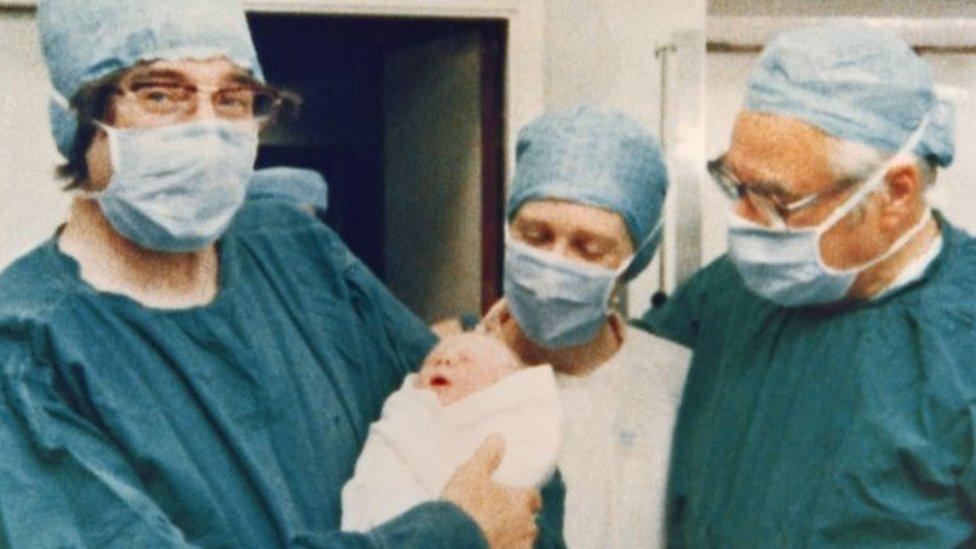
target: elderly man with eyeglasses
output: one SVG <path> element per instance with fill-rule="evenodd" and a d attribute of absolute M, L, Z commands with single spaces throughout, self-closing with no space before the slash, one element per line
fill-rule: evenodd
<path fill-rule="evenodd" d="M 491 477 L 505 449 L 491 438 L 457 471 L 438 500 L 424 503 L 366 533 L 340 533 L 340 492 L 384 400 L 420 362 L 435 341 L 430 331 L 383 287 L 328 228 L 297 208 L 273 200 L 244 205 L 258 144 L 258 132 L 288 98 L 264 83 L 242 9 L 236 0 L 40 0 L 37 15 L 52 85 L 51 117 L 55 140 L 67 162 L 60 170 L 75 197 L 68 222 L 51 238 L 0 274 L 0 547 L 518 547 L 561 544 L 561 486 L 557 478 L 544 489 L 547 505 L 537 526 L 540 493 L 496 484 Z"/>
<path fill-rule="evenodd" d="M 749 79 L 745 108 L 737 117 L 727 153 L 709 164 L 709 171 L 732 198 L 726 254 L 687 282 L 664 306 L 643 318 L 644 325 L 693 349 L 694 355 L 676 426 L 667 504 L 669 544 L 676 547 L 767 547 L 854 546 L 949 547 L 976 543 L 976 295 L 976 242 L 930 207 L 924 194 L 953 156 L 953 110 L 935 95 L 930 68 L 894 32 L 846 24 L 785 32 L 766 48 Z"/>

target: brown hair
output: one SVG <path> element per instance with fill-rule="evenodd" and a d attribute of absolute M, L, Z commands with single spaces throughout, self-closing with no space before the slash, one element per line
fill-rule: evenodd
<path fill-rule="evenodd" d="M 78 189 L 88 176 L 88 168 L 85 156 L 97 131 L 94 120 L 111 122 L 111 99 L 116 92 L 116 88 L 126 71 L 118 71 L 110 75 L 84 85 L 70 100 L 78 123 L 74 139 L 66 162 L 56 168 L 56 177 L 68 181 L 63 190 Z"/>

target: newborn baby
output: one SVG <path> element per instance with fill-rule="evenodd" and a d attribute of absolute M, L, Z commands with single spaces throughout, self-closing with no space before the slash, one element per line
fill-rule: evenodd
<path fill-rule="evenodd" d="M 519 363 L 515 356 L 500 340 L 484 335 L 471 333 L 457 335 L 443 340 L 428 354 L 415 380 L 415 387 L 433 391 L 442 405 L 449 405 L 493 384 L 519 368 Z"/>
<path fill-rule="evenodd" d="M 407 376 L 401 388 L 387 399 L 380 419 L 372 425 L 353 477 L 342 489 L 342 529 L 348 531 L 366 531 L 426 501 L 437 499 L 458 466 L 471 457 L 478 446 L 491 434 L 497 433 L 505 439 L 505 455 L 494 476 L 497 481 L 519 487 L 541 487 L 553 473 L 559 447 L 560 409 L 553 371 L 549 366 L 522 367 L 513 353 L 500 341 L 486 335 L 469 333 L 444 338 L 428 355 L 418 373 Z"/>

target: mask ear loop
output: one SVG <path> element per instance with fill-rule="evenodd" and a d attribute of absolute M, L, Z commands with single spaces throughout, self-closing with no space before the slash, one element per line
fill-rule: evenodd
<path fill-rule="evenodd" d="M 872 175 L 870 179 L 859 188 L 841 207 L 837 209 L 817 227 L 818 236 L 821 236 L 852 210 L 870 193 L 877 189 L 884 181 L 885 176 L 890 168 L 906 158 L 920 142 L 929 124 L 931 113 L 927 113 L 923 118 L 916 129 L 902 147 Z"/>
<path fill-rule="evenodd" d="M 633 263 L 646 247 L 651 244 L 662 230 L 664 221 L 663 211 L 661 216 L 660 216 L 658 221 L 648 236 L 642 240 L 628 260 L 624 262 L 621 266 L 616 269 L 617 278 L 619 278 L 631 267 Z"/>
<path fill-rule="evenodd" d="M 78 113 L 78 109 L 62 94 L 54 88 L 49 88 L 49 98 L 56 104 L 67 111 L 69 111 L 74 115 L 76 119 L 79 119 Z M 108 132 L 115 129 L 98 119 L 90 119 L 90 123 L 91 123 Z"/>
<path fill-rule="evenodd" d="M 118 130 L 115 128 L 98 120 L 91 120 L 92 123 L 107 134 L 110 158 L 111 164 L 114 170 L 118 170 L 118 166 L 120 165 L 120 160 L 118 156 L 119 147 L 118 144 L 117 137 Z"/>
<path fill-rule="evenodd" d="M 56 104 L 66 110 L 71 111 L 77 114 L 77 109 L 57 90 L 52 87 L 49 90 L 49 98 Z"/>
<path fill-rule="evenodd" d="M 660 217 L 649 235 L 642 240 L 628 260 L 624 262 L 621 266 L 614 270 L 615 278 L 615 282 L 610 288 L 604 300 L 606 304 L 607 311 L 606 311 L 608 318 L 615 308 L 613 304 L 613 296 L 614 292 L 621 283 L 620 281 L 622 277 L 633 264 L 636 259 L 644 250 L 649 245 L 654 241 L 663 228 L 664 220 L 663 210 Z"/>
<path fill-rule="evenodd" d="M 876 258 L 872 259 L 861 265 L 852 268 L 841 270 L 834 269 L 824 264 L 823 267 L 830 271 L 838 273 L 862 272 L 889 258 L 902 249 L 906 244 L 926 227 L 929 221 L 933 217 L 930 209 L 926 209 L 920 220 L 914 226 L 899 237 L 886 251 Z"/>
<path fill-rule="evenodd" d="M 67 98 L 53 87 L 49 89 L 49 98 L 57 105 L 74 115 L 76 120 L 80 120 L 77 109 Z M 100 121 L 91 119 L 91 123 L 106 132 L 110 139 L 109 148 L 113 167 L 117 165 L 116 151 L 117 147 L 112 145 L 114 129 Z M 96 199 L 105 193 L 105 189 L 94 191 L 83 189 L 73 189 L 68 192 L 74 197 L 87 200 Z"/>
<path fill-rule="evenodd" d="M 927 114 L 909 139 L 898 152 L 881 167 L 868 183 L 850 198 L 847 204 L 835 212 L 820 226 L 819 235 L 824 233 L 852 209 L 869 193 L 876 189 L 883 182 L 888 170 L 898 162 L 905 158 L 919 143 L 928 125 L 931 114 Z M 881 255 L 858 266 L 842 270 L 831 268 L 823 262 L 822 256 L 818 253 L 818 258 L 822 268 L 830 272 L 839 273 L 863 272 L 894 255 L 927 226 L 928 221 L 932 218 L 931 209 L 927 208 L 920 221 L 903 234 Z"/>

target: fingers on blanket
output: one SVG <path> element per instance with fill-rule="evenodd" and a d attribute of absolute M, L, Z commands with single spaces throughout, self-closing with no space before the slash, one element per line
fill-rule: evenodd
<path fill-rule="evenodd" d="M 527 489 L 508 487 L 510 497 L 514 505 L 521 509 L 525 509 L 534 514 L 540 511 L 542 506 L 542 499 L 539 491 L 535 489 Z"/>
<path fill-rule="evenodd" d="M 503 458 L 505 450 L 505 443 L 503 437 L 497 434 L 493 434 L 488 436 L 475 452 L 472 457 L 463 467 L 472 471 L 472 472 L 490 475 L 497 469 Z"/>

